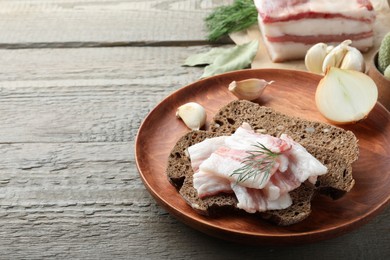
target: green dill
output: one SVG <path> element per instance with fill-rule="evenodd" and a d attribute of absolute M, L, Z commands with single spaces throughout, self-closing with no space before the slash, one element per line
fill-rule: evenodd
<path fill-rule="evenodd" d="M 281 154 L 273 152 L 264 146 L 263 144 L 258 143 L 255 145 L 253 145 L 256 149 L 252 151 L 247 151 L 248 155 L 242 162 L 243 166 L 233 171 L 232 175 L 238 175 L 237 182 L 243 182 L 248 179 L 257 177 L 256 176 L 261 173 L 265 173 L 261 181 L 261 184 L 268 178 L 274 165 L 275 165 L 277 156 Z"/>
<path fill-rule="evenodd" d="M 209 33 L 207 37 L 209 41 L 215 41 L 228 34 L 234 32 L 240 31 L 246 29 L 257 22 L 257 18 L 258 14 L 257 10 L 252 0 L 235 0 L 231 5 L 218 7 L 209 15 L 205 19 L 206 26 Z"/>

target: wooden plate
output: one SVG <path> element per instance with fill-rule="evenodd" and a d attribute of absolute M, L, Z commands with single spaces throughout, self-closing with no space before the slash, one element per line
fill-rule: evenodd
<path fill-rule="evenodd" d="M 287 114 L 318 121 L 327 121 L 317 112 L 314 100 L 315 89 L 320 79 L 319 75 L 298 71 L 271 69 L 258 69 L 256 70 L 245 70 L 228 73 L 201 80 L 180 89 L 166 98 L 152 110 L 142 123 L 135 142 L 135 154 L 137 166 L 144 184 L 156 201 L 179 220 L 196 229 L 213 236 L 232 241 L 253 244 L 295 244 L 312 242 L 331 238 L 345 233 L 367 222 L 389 203 L 390 191 L 390 114 L 379 102 L 366 120 L 359 123 L 345 127 L 355 133 L 359 140 L 360 156 L 353 166 L 353 173 L 356 183 L 352 191 L 341 199 L 334 201 L 324 196 L 318 196 L 312 203 L 312 213 L 307 219 L 300 223 L 287 227 L 279 227 L 267 222 L 252 215 L 240 216 L 228 216 L 217 218 L 210 218 L 199 215 L 189 206 L 185 202 L 174 187 L 168 182 L 165 172 L 169 153 L 178 139 L 189 130 L 175 116 L 176 108 L 187 102 L 194 101 L 204 106 L 207 111 L 208 120 L 212 119 L 214 115 L 220 108 L 236 98 L 227 89 L 228 84 L 234 80 L 241 80 L 249 78 L 259 78 L 276 81 L 265 90 L 259 102 L 262 105 L 268 106 Z"/>

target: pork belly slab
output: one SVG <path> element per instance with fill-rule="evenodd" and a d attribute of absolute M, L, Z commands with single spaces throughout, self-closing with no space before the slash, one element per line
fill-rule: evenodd
<path fill-rule="evenodd" d="M 258 13 L 258 21 L 262 36 L 272 61 L 279 62 L 295 59 L 302 59 L 310 47 L 319 42 L 323 42 L 332 45 L 336 45 L 347 39 L 353 40 L 351 45 L 364 52 L 373 46 L 373 27 L 375 19 L 375 12 L 369 0 L 254 0 Z"/>

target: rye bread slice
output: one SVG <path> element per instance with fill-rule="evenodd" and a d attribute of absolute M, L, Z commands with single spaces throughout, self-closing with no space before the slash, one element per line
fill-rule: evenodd
<path fill-rule="evenodd" d="M 308 145 L 304 148 L 328 168 L 328 173 L 318 177 L 317 181 L 314 186 L 309 183 L 304 183 L 298 188 L 290 192 L 290 196 L 292 197 L 293 203 L 289 208 L 281 210 L 273 210 L 261 213 L 262 217 L 278 225 L 283 226 L 291 225 L 300 222 L 309 216 L 311 212 L 311 201 L 317 193 L 329 196 L 333 199 L 337 199 L 341 197 L 352 188 L 354 184 L 354 180 L 352 176 L 352 166 L 338 153 L 328 149 L 314 145 Z"/>
<path fill-rule="evenodd" d="M 319 177 L 315 186 L 305 183 L 290 193 L 293 203 L 289 208 L 282 210 L 275 210 L 259 213 L 261 217 L 281 226 L 289 225 L 299 222 L 308 217 L 311 212 L 311 201 L 316 193 L 321 193 L 336 199 L 341 197 L 353 187 L 354 183 L 351 163 L 357 159 L 358 153 L 357 140 L 353 133 L 327 124 L 286 116 L 269 108 L 260 106 L 254 103 L 246 101 L 233 101 L 219 111 L 211 124 L 210 131 L 192 131 L 181 137 L 172 150 L 168 159 L 167 175 L 170 182 L 178 189 L 180 194 L 190 206 L 200 214 L 212 216 L 218 216 L 232 212 L 241 212 L 237 207 L 237 200 L 234 194 L 220 194 L 200 200 L 193 185 L 193 172 L 187 151 L 188 147 L 205 139 L 222 135 L 230 135 L 245 121 L 258 131 L 276 136 L 281 133 L 287 133 L 295 140 L 299 142 L 315 157 L 328 167 L 329 171 L 326 175 Z M 336 143 L 333 138 L 340 141 Z"/>
<path fill-rule="evenodd" d="M 352 189 L 355 183 L 352 173 L 352 164 L 343 155 L 336 152 L 332 149 L 321 147 L 314 145 L 308 144 L 304 146 L 308 152 L 314 156 L 323 164 L 328 168 L 328 173 L 317 178 L 317 182 L 315 184 L 316 190 L 320 193 L 329 196 L 333 199 L 339 199 Z"/>
<path fill-rule="evenodd" d="M 290 192 L 291 197 L 293 202 L 291 206 L 286 209 L 280 210 L 272 210 L 264 212 L 259 214 L 262 218 L 280 226 L 286 226 L 298 223 L 306 219 L 310 215 L 311 211 L 311 202 L 316 193 L 316 192 L 312 185 L 306 183 L 302 183 L 300 187 Z"/>
<path fill-rule="evenodd" d="M 210 132 L 230 133 L 234 133 L 237 128 L 244 122 L 248 123 L 256 130 L 262 133 L 266 133 L 275 136 L 284 133 L 288 135 L 295 141 L 304 146 L 308 144 L 312 144 L 332 150 L 341 154 L 350 163 L 356 161 L 359 153 L 357 139 L 351 131 L 347 131 L 339 127 L 324 123 L 311 121 L 296 117 L 289 116 L 276 111 L 271 108 L 262 106 L 253 102 L 242 100 L 236 100 L 221 108 L 214 117 L 210 127 Z"/>
<path fill-rule="evenodd" d="M 223 135 L 224 134 L 219 132 L 195 131 L 190 131 L 179 139 L 176 144 L 171 151 L 168 160 L 168 166 L 166 171 L 169 181 L 179 190 L 182 186 L 186 177 L 193 174 L 190 159 L 187 150 L 188 147 L 200 142 L 206 139 Z"/>
<path fill-rule="evenodd" d="M 341 155 L 331 150 L 313 145 L 309 145 L 305 148 L 325 165 L 329 170 L 329 174 L 332 178 L 320 176 L 315 186 L 305 183 L 290 193 L 293 203 L 289 208 L 282 210 L 274 210 L 261 213 L 258 215 L 278 225 L 290 225 L 301 221 L 309 216 L 311 212 L 311 201 L 316 192 L 323 193 L 329 195 L 333 198 L 338 198 L 347 192 L 351 188 L 352 174 L 352 167 L 344 159 Z M 191 207 L 200 214 L 215 217 L 240 211 L 237 207 L 237 199 L 233 193 L 228 194 L 224 193 L 202 199 L 198 197 L 196 189 L 193 186 L 193 172 L 187 150 L 188 147 L 207 138 L 212 138 L 222 134 L 203 131 L 191 131 L 179 139 L 177 143 L 170 154 L 168 161 L 167 173 L 169 181 L 178 189 L 180 194 Z"/>
<path fill-rule="evenodd" d="M 214 133 L 200 130 L 198 131 L 190 131 L 179 139 L 173 149 L 172 149 L 168 159 L 168 164 L 166 172 L 169 180 L 179 191 L 179 192 L 189 205 L 195 209 L 199 213 L 203 215 L 211 215 L 215 216 L 222 212 L 224 208 L 229 211 L 235 209 L 237 202 L 237 200 L 234 194 L 221 194 L 204 199 L 199 198 L 196 190 L 193 186 L 193 171 L 187 149 L 191 145 L 198 143 L 206 139 L 223 135 L 223 133 Z"/>

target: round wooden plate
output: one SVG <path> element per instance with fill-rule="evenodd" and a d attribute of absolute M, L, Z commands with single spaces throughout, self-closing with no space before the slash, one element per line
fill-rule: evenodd
<path fill-rule="evenodd" d="M 243 80 L 249 78 L 257 78 L 276 81 L 266 89 L 261 98 L 257 102 L 262 105 L 269 106 L 283 113 L 317 121 L 326 121 L 317 111 L 314 101 L 315 89 L 321 77 L 315 74 L 299 71 L 272 69 L 256 69 L 231 72 L 201 80 L 180 89 L 166 98 L 152 110 L 144 120 L 137 135 L 135 145 L 135 154 L 137 166 L 144 184 L 156 201 L 179 220 L 196 229 L 213 236 L 236 242 L 254 244 L 296 244 L 312 242 L 331 238 L 345 233 L 365 223 L 374 216 L 390 202 L 390 113 L 378 102 L 368 118 L 356 124 L 343 127 L 354 132 L 359 140 L 360 156 L 353 166 L 353 173 L 356 183 L 353 189 L 342 198 L 334 201 L 324 196 L 317 196 L 312 203 L 312 213 L 307 219 L 300 223 L 286 227 L 276 226 L 250 214 L 243 216 L 234 215 L 215 218 L 210 218 L 199 215 L 184 201 L 175 188 L 168 182 L 165 172 L 169 153 L 179 138 L 188 131 L 183 122 L 175 117 L 176 108 L 189 101 L 197 102 L 205 107 L 209 121 L 220 108 L 236 98 L 227 89 L 228 84 L 234 80 Z"/>

